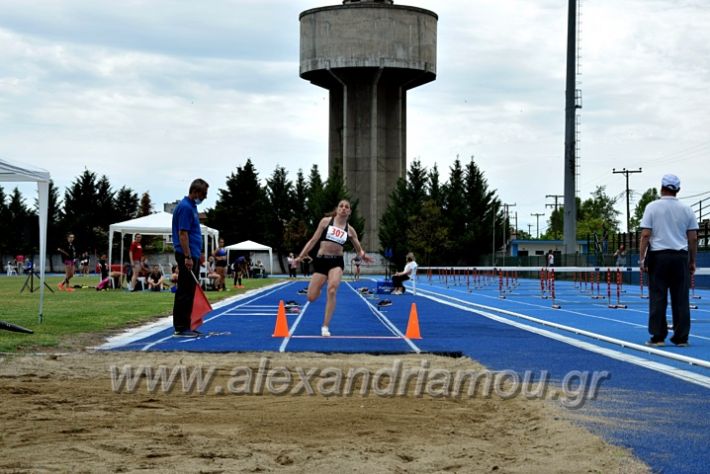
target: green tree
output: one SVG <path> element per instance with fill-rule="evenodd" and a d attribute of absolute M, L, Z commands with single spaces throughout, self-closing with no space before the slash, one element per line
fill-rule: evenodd
<path fill-rule="evenodd" d="M 308 212 L 307 202 L 309 189 L 304 175 L 302 169 L 298 169 L 297 176 L 294 188 L 295 197 L 294 210 L 294 215 L 297 219 L 306 220 Z"/>
<path fill-rule="evenodd" d="M 39 246 L 37 228 L 36 214 L 29 210 L 25 203 L 25 200 L 18 188 L 16 186 L 9 197 L 9 201 L 7 206 L 9 218 L 7 229 L 12 229 L 11 236 L 9 243 L 10 248 L 18 253 L 27 254 L 37 252 Z"/>
<path fill-rule="evenodd" d="M 464 173 L 458 156 L 450 168 L 450 175 L 449 180 L 444 187 L 444 193 L 445 199 L 444 210 L 451 243 L 446 254 L 444 254 L 444 262 L 449 264 L 460 263 L 462 258 L 467 252 L 466 244 L 467 216 L 466 190 L 464 180 Z"/>
<path fill-rule="evenodd" d="M 428 183 L 429 197 L 441 208 L 444 204 L 444 196 L 442 188 L 440 182 L 440 176 L 436 162 L 432 169 L 428 174 Z"/>
<path fill-rule="evenodd" d="M 416 160 L 411 163 L 407 173 L 407 180 L 399 179 L 395 188 L 391 193 L 388 201 L 388 205 L 380 221 L 380 230 L 378 236 L 383 249 L 392 249 L 392 262 L 396 267 L 404 264 L 406 252 L 413 251 L 410 247 L 409 238 L 411 226 L 420 222 L 424 203 L 428 200 L 427 185 L 431 183 L 431 176 L 421 165 L 420 161 Z M 421 236 L 425 234 L 412 234 Z M 436 178 L 438 184 L 438 174 Z"/>
<path fill-rule="evenodd" d="M 86 169 L 65 191 L 62 215 L 62 227 L 65 231 L 74 233 L 78 253 L 85 251 L 92 252 L 96 249 L 104 249 L 107 245 L 107 238 L 108 228 L 113 219 L 113 193 L 107 178 L 103 176 L 98 181 L 96 174 Z"/>
<path fill-rule="evenodd" d="M 605 191 L 605 186 L 598 186 L 591 194 L 591 198 L 584 200 L 578 210 L 577 238 L 583 239 L 595 233 L 600 237 L 605 228 L 608 233 L 618 232 L 619 221 L 618 218 L 619 212 L 615 210 L 616 200 L 608 196 Z"/>
<path fill-rule="evenodd" d="M 59 190 L 54 184 L 53 180 L 50 179 L 48 186 L 47 221 L 47 228 L 46 243 L 49 255 L 64 241 L 64 232 L 61 226 L 61 204 L 59 196 Z M 39 201 L 36 197 L 34 205 L 36 214 L 39 215 Z M 48 262 L 50 272 L 54 272 L 53 261 L 49 257 Z"/>
<path fill-rule="evenodd" d="M 460 256 L 458 263 L 473 264 L 480 263 L 482 255 L 486 254 L 489 243 L 493 242 L 493 231 L 497 235 L 499 229 L 505 229 L 498 244 L 506 243 L 510 236 L 510 227 L 509 222 L 504 222 L 502 205 L 496 197 L 495 190 L 489 190 L 487 181 L 483 173 L 476 165 L 472 156 L 470 161 L 466 166 L 464 176 L 465 198 L 465 229 L 458 251 Z"/>
<path fill-rule="evenodd" d="M 139 201 L 138 196 L 132 189 L 124 186 L 119 189 L 114 198 L 114 210 L 116 221 L 121 222 L 133 219 L 137 217 L 137 213 Z"/>
<path fill-rule="evenodd" d="M 407 233 L 407 245 L 410 251 L 414 253 L 417 260 L 422 264 L 428 266 L 433 264 L 435 257 L 446 253 L 449 240 L 448 228 L 440 206 L 432 199 L 427 199 L 422 203 L 421 212 L 409 218 L 409 227 Z"/>
<path fill-rule="evenodd" d="M 241 242 L 245 240 L 252 240 L 258 242 L 265 242 L 268 233 L 266 222 L 268 214 L 268 202 L 264 189 L 260 186 L 257 172 L 251 160 L 248 159 L 243 167 L 237 167 L 236 173 L 231 173 L 226 182 L 226 188 L 219 188 L 217 201 L 214 207 L 207 213 L 207 224 L 219 230 L 226 242 Z"/>
<path fill-rule="evenodd" d="M 153 206 L 151 198 L 148 191 L 147 191 L 142 194 L 139 204 L 138 209 L 138 216 L 136 217 L 141 217 L 149 215 L 153 213 Z"/>
<path fill-rule="evenodd" d="M 269 245 L 276 249 L 277 259 L 283 273 L 288 273 L 283 263 L 284 254 L 288 251 L 285 247 L 284 237 L 287 224 L 294 214 L 295 200 L 293 185 L 288 179 L 287 172 L 283 166 L 277 166 L 270 177 L 266 181 L 266 188 L 265 190 L 269 205 L 268 210 L 267 228 Z"/>
<path fill-rule="evenodd" d="M 639 226 L 647 205 L 652 202 L 660 198 L 657 188 L 648 188 L 642 195 L 639 201 L 635 207 L 633 214 L 630 220 L 630 226 L 632 230 L 636 230 Z"/>
<path fill-rule="evenodd" d="M 331 210 L 324 202 L 324 198 L 323 191 L 324 185 L 317 165 L 314 164 L 311 169 L 309 174 L 307 190 L 307 214 L 308 218 L 307 223 L 308 227 L 314 229 L 317 225 L 325 213 Z"/>
<path fill-rule="evenodd" d="M 7 204 L 7 197 L 2 186 L 0 186 L 0 222 L 4 225 L 9 225 L 11 217 Z M 0 232 L 0 255 L 12 255 L 14 249 L 10 247 L 11 234 L 8 232 Z"/>

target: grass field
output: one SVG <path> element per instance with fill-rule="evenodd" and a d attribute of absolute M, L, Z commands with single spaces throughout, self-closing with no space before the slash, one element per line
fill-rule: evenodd
<path fill-rule="evenodd" d="M 0 330 L 0 352 L 37 351 L 76 348 L 98 340 L 103 336 L 119 329 L 134 326 L 172 313 L 174 294 L 170 292 L 141 292 L 133 293 L 122 290 L 97 291 L 87 286 L 94 286 L 98 281 L 95 276 L 73 278 L 72 285 L 87 285 L 71 293 L 58 291 L 56 286 L 62 278 L 58 276 L 47 277 L 47 282 L 55 293 L 45 290 L 45 297 L 42 324 L 38 320 L 39 298 L 38 279 L 35 279 L 35 293 L 30 293 L 28 289 L 20 293 L 26 277 L 1 277 L 0 279 L 0 320 L 19 325 L 34 331 L 31 335 Z M 279 281 L 273 279 L 244 279 L 245 289 L 231 289 L 226 292 L 206 292 L 209 300 L 213 302 Z"/>

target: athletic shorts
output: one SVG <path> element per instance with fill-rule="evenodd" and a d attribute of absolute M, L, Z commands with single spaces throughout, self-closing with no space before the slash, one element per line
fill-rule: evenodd
<path fill-rule="evenodd" d="M 314 269 L 314 273 L 322 274 L 327 276 L 330 270 L 337 267 L 344 269 L 344 259 L 342 255 L 338 256 L 322 255 L 318 255 L 313 261 Z"/>
<path fill-rule="evenodd" d="M 74 266 L 74 261 L 72 260 L 64 260 L 64 265 L 67 266 Z"/>

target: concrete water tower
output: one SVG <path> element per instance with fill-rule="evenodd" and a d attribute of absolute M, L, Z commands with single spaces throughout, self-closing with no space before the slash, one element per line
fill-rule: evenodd
<path fill-rule="evenodd" d="M 406 95 L 408 90 L 434 80 L 436 75 L 437 14 L 424 9 L 394 4 L 391 0 L 344 0 L 343 4 L 306 10 L 300 14 L 300 76 L 314 84 L 329 90 L 329 173 L 338 167 L 342 170 L 346 185 L 353 196 L 359 200 L 359 211 L 366 221 L 365 235 L 361 239 L 366 250 L 376 252 L 379 248 L 378 232 L 380 219 L 387 205 L 388 198 L 398 179 L 406 175 Z"/>

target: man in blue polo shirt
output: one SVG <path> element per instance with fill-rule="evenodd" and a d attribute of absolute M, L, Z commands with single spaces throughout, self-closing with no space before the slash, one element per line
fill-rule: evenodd
<path fill-rule="evenodd" d="M 190 329 L 191 317 L 196 282 L 199 277 L 199 264 L 203 243 L 197 206 L 206 199 L 209 185 L 203 179 L 195 179 L 190 186 L 188 195 L 183 198 L 173 212 L 172 225 L 172 235 L 176 261 L 179 269 L 177 287 L 175 294 L 173 314 L 174 335 L 180 337 L 198 337 L 200 333 Z"/>
<path fill-rule="evenodd" d="M 642 271 L 648 271 L 649 279 L 649 319 L 648 328 L 651 338 L 646 344 L 650 346 L 663 346 L 668 330 L 666 311 L 669 291 L 670 291 L 673 325 L 673 335 L 670 340 L 677 346 L 687 346 L 690 328 L 689 287 L 690 275 L 694 273 L 696 268 L 697 240 L 698 223 L 691 208 L 677 200 L 676 195 L 680 189 L 680 179 L 674 175 L 668 174 L 663 176 L 661 184 L 661 198 L 647 205 L 640 226 L 642 231 L 639 249 L 640 260 L 639 265 Z"/>

